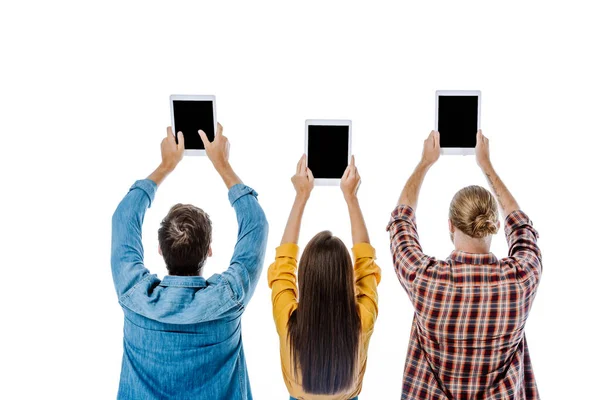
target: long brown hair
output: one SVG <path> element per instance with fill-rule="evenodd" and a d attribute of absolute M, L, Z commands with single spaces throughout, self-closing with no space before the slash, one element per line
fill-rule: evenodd
<path fill-rule="evenodd" d="M 297 377 L 299 367 L 302 377 L 302 386 L 305 392 L 315 394 L 334 394 L 350 389 L 356 381 L 361 324 L 355 296 L 353 263 L 347 248 L 339 238 L 335 237 L 328 230 L 317 234 L 307 245 L 300 260 L 298 276 L 299 294 L 299 305 L 288 321 L 288 336 L 294 373 Z"/>

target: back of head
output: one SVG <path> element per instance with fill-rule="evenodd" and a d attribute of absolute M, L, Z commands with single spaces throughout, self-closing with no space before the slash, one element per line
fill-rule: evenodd
<path fill-rule="evenodd" d="M 360 336 L 360 319 L 357 308 L 354 286 L 354 272 L 352 259 L 344 243 L 327 230 L 316 235 L 307 245 L 301 257 L 298 274 L 299 284 L 299 307 L 292 315 L 288 324 L 288 337 L 290 341 L 292 365 L 300 369 L 302 376 L 302 385 L 305 392 L 316 394 L 335 394 L 349 389 L 355 384 L 358 371 L 357 365 Z"/>
<path fill-rule="evenodd" d="M 176 204 L 162 221 L 158 232 L 159 244 L 169 275 L 190 276 L 198 275 L 205 262 L 208 255 L 211 242 L 212 228 L 209 216 L 201 209 L 192 205 L 182 204 Z"/>
<path fill-rule="evenodd" d="M 451 201 L 449 213 L 449 218 L 453 226 L 469 236 L 473 238 L 483 238 L 489 235 L 497 233 L 498 229 L 498 209 L 496 201 L 491 193 L 483 187 L 474 185 L 463 188 L 457 192 Z"/>

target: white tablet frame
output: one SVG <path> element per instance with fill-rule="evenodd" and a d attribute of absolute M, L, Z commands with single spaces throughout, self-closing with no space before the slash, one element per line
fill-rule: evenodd
<path fill-rule="evenodd" d="M 216 103 L 216 96 L 212 95 L 179 95 L 175 94 L 170 96 L 170 101 L 171 115 L 173 134 L 177 135 L 174 117 L 174 112 L 173 101 L 177 100 L 198 101 L 211 101 L 213 105 L 213 111 L 214 129 L 215 135 L 217 128 Z M 201 149 L 184 149 L 184 155 L 199 156 L 206 155 L 206 151 Z"/>
<path fill-rule="evenodd" d="M 318 119 L 307 119 L 305 122 L 305 152 L 307 159 L 307 166 L 309 157 L 308 150 L 308 128 L 312 125 L 317 126 L 321 125 L 328 126 L 348 126 L 348 164 L 350 163 L 352 152 L 352 120 L 340 120 Z M 317 186 L 339 186 L 341 179 L 339 178 L 315 178 L 313 183 Z"/>
<path fill-rule="evenodd" d="M 439 96 L 478 96 L 477 126 L 477 129 L 480 130 L 481 112 L 481 90 L 437 90 L 435 93 L 435 130 L 439 131 L 438 121 L 439 105 Z M 475 148 L 440 147 L 441 154 L 448 155 L 471 155 L 475 154 Z"/>

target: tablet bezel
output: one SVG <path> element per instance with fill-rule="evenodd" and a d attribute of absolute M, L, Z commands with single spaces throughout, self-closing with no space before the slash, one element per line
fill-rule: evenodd
<path fill-rule="evenodd" d="M 328 126 L 348 126 L 348 150 L 347 163 L 350 163 L 352 152 L 352 120 L 340 120 L 318 119 L 307 119 L 305 122 L 305 152 L 307 159 L 307 166 L 309 157 L 308 150 L 308 128 L 312 125 L 319 126 L 317 125 Z M 317 186 L 339 186 L 342 178 L 315 178 L 313 183 Z"/>
<path fill-rule="evenodd" d="M 435 93 L 435 130 L 439 131 L 438 121 L 439 113 L 439 96 L 477 96 L 478 100 L 477 123 L 477 129 L 480 130 L 481 112 L 481 90 L 437 90 Z M 440 150 L 441 154 L 446 155 L 471 155 L 475 154 L 475 148 L 446 147 L 441 147 Z"/>
<path fill-rule="evenodd" d="M 216 135 L 217 124 L 216 109 L 216 96 L 212 95 L 179 95 L 175 94 L 170 96 L 171 118 L 172 122 L 173 134 L 176 135 L 177 133 L 177 129 L 175 125 L 174 115 L 174 111 L 173 102 L 177 100 L 198 101 L 211 101 L 213 105 L 213 111 L 214 131 Z M 206 155 L 206 151 L 202 149 L 184 149 L 184 155 L 197 156 L 202 156 Z"/>

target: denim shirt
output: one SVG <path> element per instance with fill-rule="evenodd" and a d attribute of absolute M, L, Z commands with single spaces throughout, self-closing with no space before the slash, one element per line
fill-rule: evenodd
<path fill-rule="evenodd" d="M 252 399 L 241 337 L 241 316 L 253 294 L 263 266 L 268 230 L 268 223 L 252 189 L 242 184 L 231 187 L 228 196 L 238 218 L 238 237 L 228 269 L 223 274 L 215 274 L 207 279 L 199 276 L 167 276 L 161 281 L 144 266 L 142 239 L 142 225 L 145 213 L 153 201 L 157 186 L 153 181 L 146 179 L 136 182 L 118 206 L 112 218 L 112 249 L 111 262 L 113 278 L 119 301 L 124 311 L 124 330 L 122 367 L 118 395 L 118 399 Z"/>

